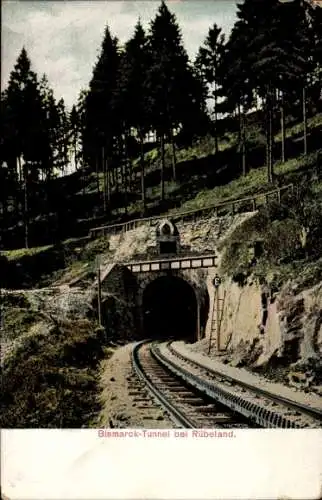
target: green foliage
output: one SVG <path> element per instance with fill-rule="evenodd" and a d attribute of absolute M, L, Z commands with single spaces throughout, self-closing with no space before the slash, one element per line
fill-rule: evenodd
<path fill-rule="evenodd" d="M 34 324 L 41 319 L 41 316 L 28 308 L 24 308 L 15 306 L 4 307 L 2 322 L 3 322 L 2 329 L 2 338 L 7 340 L 12 340 L 18 338 L 30 328 Z"/>
<path fill-rule="evenodd" d="M 314 199 L 311 190 L 307 187 L 303 191 L 298 193 L 298 197 L 283 205 L 271 204 L 262 208 L 257 214 L 247 220 L 233 232 L 225 246 L 224 257 L 222 263 L 223 272 L 235 276 L 247 276 L 251 274 L 266 278 L 273 274 L 280 284 L 288 279 L 299 279 L 302 287 L 306 284 L 314 284 L 321 279 L 321 259 L 317 261 L 321 254 L 322 242 L 322 196 Z M 255 258 L 253 252 L 254 245 L 257 241 L 261 242 L 263 253 Z M 305 228 L 307 238 L 303 241 L 303 228 Z"/>
<path fill-rule="evenodd" d="M 287 218 L 282 220 L 272 220 L 270 225 L 266 229 L 264 242 L 265 254 L 266 259 L 271 263 L 277 263 L 281 261 L 289 261 L 296 258 L 300 245 L 299 236 L 300 228 L 298 222 L 293 219 Z"/>
<path fill-rule="evenodd" d="M 151 24 L 149 35 L 150 67 L 147 76 L 146 86 L 149 98 L 148 103 L 153 127 L 160 134 L 165 134 L 169 135 L 170 131 L 180 125 L 187 129 L 196 131 L 196 123 L 199 124 L 204 110 L 204 96 L 203 89 L 198 79 L 190 67 L 188 57 L 182 42 L 182 36 L 175 15 L 170 12 L 164 1 L 162 1 L 157 13 Z"/>
<path fill-rule="evenodd" d="M 116 88 L 118 70 L 120 62 L 119 46 L 117 38 L 113 38 L 111 34 L 108 26 L 106 26 L 100 54 L 93 70 L 93 74 L 90 83 L 88 92 L 85 98 L 85 114 L 84 119 L 83 142 L 84 154 L 87 161 L 94 169 L 98 161 L 101 170 L 103 170 L 102 159 L 102 147 L 108 147 L 109 156 L 112 156 L 112 147 L 116 131 L 119 130 L 119 124 L 114 103 L 114 92 Z M 108 121 L 106 118 L 108 114 Z"/>
<path fill-rule="evenodd" d="M 297 123 L 293 125 L 286 128 L 285 134 L 286 138 L 292 138 L 296 136 L 298 136 L 303 133 L 303 122 L 299 123 Z M 314 116 L 309 118 L 307 122 L 307 125 L 310 131 L 314 131 L 313 130 L 322 128 L 322 114 L 320 113 Z M 275 137 L 275 141 L 278 142 L 282 141 L 281 140 L 281 134 L 282 133 L 278 132 Z"/>
<path fill-rule="evenodd" d="M 51 329 L 50 333 L 43 327 L 22 338 L 21 342 L 12 354 L 7 356 L 3 367 L 2 388 L 2 396 L 3 410 L 1 416 L 1 427 L 20 428 L 29 427 L 70 427 L 74 428 L 86 426 L 95 415 L 99 409 L 96 397 L 96 368 L 99 362 L 105 355 L 103 347 L 101 330 L 95 329 L 89 321 L 61 322 Z"/>
<path fill-rule="evenodd" d="M 5 256 L 8 260 L 9 261 L 19 261 L 21 258 L 34 256 L 52 249 L 54 245 L 47 245 L 47 246 L 28 248 L 29 249 L 22 248 L 13 250 L 9 250 L 0 252 L 1 255 Z"/>

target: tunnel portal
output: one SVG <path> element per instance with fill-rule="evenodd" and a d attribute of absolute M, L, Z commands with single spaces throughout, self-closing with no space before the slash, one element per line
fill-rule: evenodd
<path fill-rule="evenodd" d="M 197 299 L 194 290 L 184 279 L 171 275 L 160 277 L 151 282 L 144 291 L 143 299 L 144 334 L 147 338 L 162 339 L 172 338 L 185 340 L 189 342 L 195 342 L 197 339 L 197 323 L 198 319 L 197 308 Z"/>

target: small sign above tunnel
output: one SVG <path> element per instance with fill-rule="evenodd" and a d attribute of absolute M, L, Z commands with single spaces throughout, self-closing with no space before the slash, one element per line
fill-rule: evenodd
<path fill-rule="evenodd" d="M 163 219 L 158 225 L 156 231 L 156 239 L 158 251 L 159 256 L 168 257 L 174 256 L 178 254 L 180 250 L 180 239 L 179 232 L 175 224 L 172 220 L 168 219 Z"/>

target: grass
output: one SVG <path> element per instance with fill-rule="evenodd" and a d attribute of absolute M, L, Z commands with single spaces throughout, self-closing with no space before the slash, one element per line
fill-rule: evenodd
<path fill-rule="evenodd" d="M 34 311 L 27 308 L 11 307 L 4 309 L 3 314 L 2 320 L 3 324 L 2 331 L 2 338 L 10 341 L 20 337 L 24 332 L 28 331 L 29 328 L 42 318 L 41 316 Z"/>
<path fill-rule="evenodd" d="M 315 166 L 317 159 L 318 152 L 322 153 L 322 148 L 318 150 L 311 153 L 307 155 L 302 155 L 296 158 L 292 158 L 284 163 L 278 162 L 275 164 L 274 169 L 275 173 L 280 176 L 284 175 L 287 179 L 288 174 L 293 173 L 306 169 L 310 169 Z"/>
<path fill-rule="evenodd" d="M 253 169 L 248 172 L 246 176 L 241 176 L 227 184 L 221 186 L 217 186 L 209 190 L 203 190 L 194 198 L 183 203 L 179 211 L 199 209 L 209 205 L 232 199 L 245 197 L 250 195 L 267 191 L 273 188 L 267 181 L 267 170 L 265 166 L 260 168 Z M 292 176 L 297 173 L 311 168 L 315 165 L 317 156 L 317 151 L 306 156 L 303 155 L 297 158 L 288 160 L 284 163 L 277 163 L 274 167 L 274 171 L 277 176 L 283 177 L 285 184 L 292 181 Z M 171 213 L 179 212 L 177 209 L 169 212 Z"/>
<path fill-rule="evenodd" d="M 166 167 L 165 172 L 165 203 L 160 203 L 160 158 L 158 149 L 155 147 L 145 153 L 146 217 L 181 210 L 192 210 L 227 199 L 245 196 L 270 188 L 266 180 L 266 168 L 259 165 L 264 163 L 265 138 L 262 128 L 262 121 L 255 116 L 248 116 L 246 122 L 246 134 L 249 165 L 257 169 L 250 171 L 245 180 L 241 177 L 236 179 L 241 169 L 238 147 L 238 133 L 229 131 L 219 137 L 219 156 L 215 156 L 215 138 L 210 135 L 196 140 L 190 147 L 176 149 L 177 165 L 177 182 L 172 181 L 172 169 L 171 146 L 166 143 L 165 150 Z M 140 191 L 140 157 L 132 160 L 132 184 L 135 188 L 135 195 L 126 196 L 121 187 L 117 193 L 112 185 L 112 209 L 108 215 L 102 213 L 102 196 L 99 203 L 97 197 L 97 181 L 95 171 L 88 175 L 84 192 L 87 197 L 82 201 L 78 200 L 77 217 L 82 219 L 84 231 L 91 227 L 120 222 L 127 218 L 137 218 L 143 215 Z M 292 182 L 292 174 L 312 165 L 314 153 L 306 160 L 301 157 L 288 161 L 283 165 L 279 162 L 275 163 L 274 169 L 280 181 Z M 298 152 L 301 146 L 295 144 L 303 130 L 303 123 L 294 123 L 294 120 L 286 127 L 287 149 L 292 150 L 293 142 Z M 312 132 L 313 139 L 309 137 L 309 143 L 315 141 L 322 123 L 322 112 L 308 119 L 308 133 Z M 275 134 L 275 143 L 280 150 L 281 134 Z M 99 182 L 101 194 L 103 190 L 103 173 L 99 173 Z M 78 193 L 83 194 L 83 187 Z"/>
<path fill-rule="evenodd" d="M 187 148 L 181 148 L 176 151 L 177 163 L 203 158 L 215 154 L 215 138 L 209 135 L 195 141 L 193 145 Z M 246 139 L 251 144 L 265 144 L 265 138 L 258 124 L 249 124 L 246 129 Z M 154 148 L 145 154 L 146 172 L 148 173 L 160 167 L 159 153 L 157 148 Z M 238 136 L 238 132 L 228 132 L 218 139 L 218 150 L 223 151 L 237 144 Z M 294 125 L 286 127 L 285 132 L 286 138 L 293 138 L 303 132 L 303 123 L 301 122 Z M 322 112 L 310 118 L 307 123 L 308 132 L 322 126 Z M 167 144 L 165 148 L 166 163 L 169 167 L 171 159 L 171 147 Z M 140 170 L 140 159 L 138 158 L 133 161 L 134 169 Z M 275 135 L 275 142 L 281 142 L 281 134 L 280 132 Z"/>
<path fill-rule="evenodd" d="M 285 132 L 285 136 L 286 138 L 290 138 L 303 134 L 303 123 L 301 122 L 286 128 Z M 309 118 L 307 121 L 308 132 L 316 128 L 320 128 L 322 125 L 322 113 L 321 113 Z M 281 142 L 282 138 L 281 132 L 280 131 L 277 135 L 276 133 L 275 139 L 277 142 Z"/>
<path fill-rule="evenodd" d="M 17 261 L 24 257 L 31 257 L 36 255 L 47 251 L 52 249 L 54 245 L 48 245 L 46 246 L 34 247 L 26 249 L 27 248 L 22 248 L 13 250 L 9 250 L 1 251 L 0 254 L 8 259 L 8 261 Z"/>
<path fill-rule="evenodd" d="M 215 154 L 215 138 L 209 135 L 195 141 L 192 146 L 185 148 L 180 148 L 176 150 L 176 155 L 177 163 L 203 158 Z M 159 168 L 160 168 L 160 160 L 158 148 L 154 148 L 144 154 L 145 162 L 145 170 L 147 174 Z M 218 150 L 223 151 L 236 142 L 236 133 L 228 133 L 223 138 L 218 139 Z M 166 166 L 170 168 L 171 162 L 171 152 L 172 150 L 170 144 L 165 144 L 165 158 Z M 132 163 L 134 170 L 139 171 L 140 169 L 140 159 L 136 158 Z"/>

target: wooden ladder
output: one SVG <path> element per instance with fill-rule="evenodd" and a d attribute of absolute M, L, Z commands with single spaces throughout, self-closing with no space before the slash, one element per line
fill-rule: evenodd
<path fill-rule="evenodd" d="M 211 327 L 210 332 L 208 353 L 209 355 L 211 350 L 213 335 L 216 339 L 216 349 L 218 353 L 221 350 L 220 341 L 220 330 L 223 317 L 225 296 L 226 296 L 226 290 L 225 290 L 223 299 L 219 297 L 219 291 L 220 287 L 217 287 L 214 294 L 214 299 L 212 304 L 211 315 Z"/>

